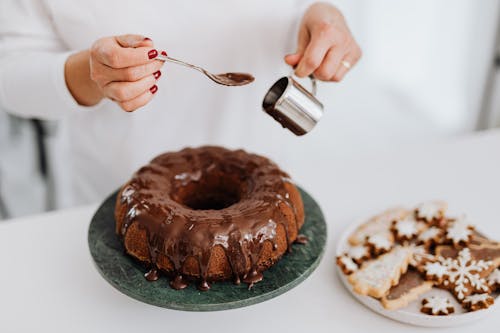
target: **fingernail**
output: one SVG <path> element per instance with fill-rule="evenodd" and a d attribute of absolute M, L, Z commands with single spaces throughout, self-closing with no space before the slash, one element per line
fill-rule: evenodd
<path fill-rule="evenodd" d="M 146 37 L 145 36 L 144 41 L 151 41 L 153 40 L 148 37 Z"/>
<path fill-rule="evenodd" d="M 157 57 L 158 55 L 158 54 L 157 50 L 153 49 L 149 51 L 148 54 L 149 59 L 152 59 Z"/>
<path fill-rule="evenodd" d="M 165 56 L 169 56 L 168 55 L 166 51 L 161 51 L 161 55 Z"/>
<path fill-rule="evenodd" d="M 157 80 L 161 75 L 161 71 L 159 70 L 153 73 L 155 79 Z"/>
<path fill-rule="evenodd" d="M 150 89 L 149 89 L 152 94 L 155 94 L 156 93 L 158 89 L 157 85 L 152 86 Z"/>

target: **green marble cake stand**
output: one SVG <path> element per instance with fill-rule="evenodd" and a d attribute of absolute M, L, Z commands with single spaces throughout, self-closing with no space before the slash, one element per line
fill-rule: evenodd
<path fill-rule="evenodd" d="M 220 282 L 212 283 L 209 291 L 199 291 L 193 282 L 184 290 L 174 290 L 168 285 L 169 277 L 161 276 L 156 282 L 149 282 L 143 277 L 147 269 L 124 253 L 124 248 L 114 231 L 114 208 L 117 192 L 107 198 L 94 215 L 89 227 L 88 240 L 90 251 L 99 272 L 110 284 L 123 293 L 142 302 L 166 308 L 189 311 L 215 311 L 242 307 L 265 301 L 284 293 L 297 285 L 308 277 L 318 265 L 324 252 L 327 232 L 324 217 L 317 203 L 304 191 L 300 189 L 305 206 L 306 220 L 300 232 L 309 238 L 309 242 L 305 245 L 293 244 L 291 253 L 286 254 L 278 263 L 263 273 L 264 277 L 262 281 L 256 284 L 249 291 L 246 284 L 235 285 L 231 282 Z"/>

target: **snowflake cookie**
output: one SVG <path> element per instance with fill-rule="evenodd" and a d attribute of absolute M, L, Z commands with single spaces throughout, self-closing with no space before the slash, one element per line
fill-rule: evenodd
<path fill-rule="evenodd" d="M 337 257 L 336 262 L 339 267 L 345 275 L 349 275 L 353 273 L 358 270 L 358 265 L 348 256 L 344 254 L 342 255 Z"/>
<path fill-rule="evenodd" d="M 429 296 L 431 297 L 423 298 L 422 303 L 421 312 L 430 315 L 448 315 L 454 312 L 454 308 L 449 299 L 444 297 Z"/>
<path fill-rule="evenodd" d="M 431 226 L 420 234 L 417 239 L 417 243 L 422 245 L 428 248 L 434 245 L 440 244 L 443 240 L 444 234 L 444 230 L 440 228 L 433 226 Z"/>
<path fill-rule="evenodd" d="M 391 234 L 383 233 L 378 233 L 367 237 L 365 242 L 366 246 L 370 249 L 371 254 L 375 257 L 390 251 L 394 244 L 394 241 Z"/>
<path fill-rule="evenodd" d="M 463 302 L 462 300 L 462 305 L 466 310 L 471 311 L 475 311 L 488 308 L 490 306 L 494 304 L 494 298 L 487 293 L 482 293 L 484 294 L 476 294 L 470 295 L 464 298 Z"/>
<path fill-rule="evenodd" d="M 371 257 L 370 251 L 368 247 L 364 245 L 359 245 L 357 246 L 353 246 L 348 249 L 346 255 L 350 257 L 356 264 L 360 265 Z"/>
<path fill-rule="evenodd" d="M 422 203 L 415 208 L 415 216 L 419 221 L 423 221 L 429 224 L 441 225 L 444 218 L 444 215 L 447 208 L 447 203 L 443 201 L 429 201 Z"/>
<path fill-rule="evenodd" d="M 469 248 L 463 248 L 455 259 L 438 257 L 439 262 L 446 267 L 447 271 L 443 282 L 443 286 L 452 291 L 459 301 L 462 301 L 465 297 L 475 293 L 489 293 L 490 289 L 486 279 L 493 269 L 492 261 L 478 260 L 473 260 Z"/>
<path fill-rule="evenodd" d="M 412 239 L 417 236 L 418 232 L 417 221 L 410 216 L 403 219 L 394 221 L 392 222 L 391 230 L 394 234 L 396 241 L 402 242 L 404 241 L 408 241 Z"/>
<path fill-rule="evenodd" d="M 474 229 L 472 225 L 470 225 L 465 217 L 462 217 L 450 223 L 446 230 L 446 236 L 445 236 L 448 241 L 452 242 L 454 246 L 467 246 L 470 242 L 473 235 L 473 231 Z"/>
<path fill-rule="evenodd" d="M 421 261 L 418 267 L 419 271 L 423 272 L 425 276 L 425 279 L 429 281 L 433 281 L 437 284 L 442 284 L 449 275 L 448 268 L 443 262 L 444 261 L 439 259 L 442 259 L 438 257 L 434 259 L 430 259 L 426 258 Z"/>

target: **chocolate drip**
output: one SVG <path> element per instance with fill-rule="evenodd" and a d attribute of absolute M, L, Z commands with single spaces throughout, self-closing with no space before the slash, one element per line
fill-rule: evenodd
<path fill-rule="evenodd" d="M 135 223 L 146 232 L 149 259 L 153 268 L 145 275 L 158 278 L 158 261 L 162 258 L 168 259 L 172 268 L 166 272 L 176 276 L 169 284 L 175 289 L 185 288 L 187 284 L 183 275 L 199 276 L 198 290 L 210 290 L 209 274 L 211 258 L 216 247 L 221 247 L 229 263 L 235 284 L 242 281 L 251 287 L 263 279 L 260 261 L 265 244 L 270 243 L 274 251 L 278 250 L 277 229 L 280 224 L 285 229 L 287 250 L 291 250 L 290 225 L 280 206 L 283 202 L 294 214 L 294 235 L 299 231 L 296 210 L 285 185 L 289 180 L 288 175 L 267 159 L 241 151 L 232 151 L 215 147 L 204 147 L 196 149 L 185 149 L 178 153 L 162 154 L 137 172 L 133 178 L 122 190 L 119 199 L 127 208 L 119 233 L 124 238 L 130 226 Z M 186 271 L 186 266 L 193 258 L 197 264 L 197 273 L 192 268 Z M 305 238 L 299 236 L 296 242 L 303 243 Z"/>
<path fill-rule="evenodd" d="M 151 281 L 155 281 L 159 279 L 159 272 L 157 268 L 151 268 L 148 272 L 144 274 L 146 280 Z"/>
<path fill-rule="evenodd" d="M 248 274 L 244 277 L 243 282 L 248 284 L 248 289 L 250 290 L 253 286 L 255 283 L 260 282 L 263 278 L 263 274 L 255 268 L 251 270 L 249 274 Z"/>
<path fill-rule="evenodd" d="M 182 275 L 177 275 L 174 279 L 169 282 L 171 283 L 169 283 L 172 288 L 177 290 L 181 290 L 187 287 L 188 285 L 187 280 L 186 282 Z"/>

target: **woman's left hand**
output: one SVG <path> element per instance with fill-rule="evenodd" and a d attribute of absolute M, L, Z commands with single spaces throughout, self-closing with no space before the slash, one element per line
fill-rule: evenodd
<path fill-rule="evenodd" d="M 342 14 L 337 8 L 330 4 L 318 2 L 309 7 L 303 17 L 300 26 L 297 51 L 293 54 L 289 54 L 285 58 L 286 63 L 296 68 L 294 73 L 299 77 L 304 77 L 313 74 L 317 78 L 323 81 L 341 81 L 345 75 L 358 61 L 362 55 L 362 51 L 352 35 Z"/>

